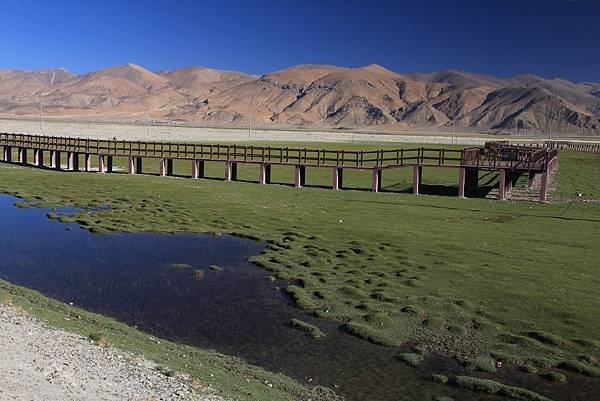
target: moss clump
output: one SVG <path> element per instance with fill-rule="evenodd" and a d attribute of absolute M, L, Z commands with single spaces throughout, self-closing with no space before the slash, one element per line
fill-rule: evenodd
<path fill-rule="evenodd" d="M 494 373 L 497 371 L 496 366 L 496 362 L 494 359 L 484 356 L 475 358 L 468 361 L 467 364 L 471 369 L 477 370 L 485 372 Z"/>
<path fill-rule="evenodd" d="M 483 392 L 491 394 L 496 394 L 507 397 L 528 401 L 550 401 L 548 398 L 528 390 L 516 387 L 504 385 L 504 384 L 491 380 L 482 379 L 468 376 L 458 376 L 451 382 L 456 386 L 474 391 Z"/>
<path fill-rule="evenodd" d="M 59 215 L 57 213 L 53 212 L 48 212 L 46 216 L 48 216 L 46 217 L 53 220 L 57 220 L 59 219 Z"/>
<path fill-rule="evenodd" d="M 415 367 L 420 366 L 424 359 L 425 358 L 421 355 L 413 353 L 404 353 L 399 355 L 399 359 L 404 362 L 411 366 Z"/>
<path fill-rule="evenodd" d="M 432 374 L 431 376 L 431 380 L 436 383 L 442 384 L 446 384 L 448 381 L 449 380 L 447 376 L 439 374 Z"/>
<path fill-rule="evenodd" d="M 217 265 L 210 265 L 209 268 L 209 270 L 216 272 L 221 272 L 225 269 Z"/>
<path fill-rule="evenodd" d="M 178 270 L 183 270 L 192 268 L 192 266 L 188 264 L 184 263 L 172 263 L 167 265 L 168 268 Z"/>
<path fill-rule="evenodd" d="M 526 335 L 542 343 L 548 345 L 559 346 L 564 342 L 561 338 L 550 333 L 545 332 L 541 331 L 533 331 L 526 333 Z"/>
<path fill-rule="evenodd" d="M 579 361 L 563 361 L 558 364 L 557 367 L 564 370 L 570 371 L 581 374 L 591 377 L 596 377 L 594 378 L 600 377 L 600 368 L 594 367 L 589 366 Z"/>
<path fill-rule="evenodd" d="M 377 344 L 390 347 L 395 347 L 400 346 L 404 341 L 400 338 L 392 337 L 392 335 L 388 332 L 364 323 L 360 323 L 351 321 L 346 323 L 345 323 L 343 327 L 345 331 L 357 337 L 371 342 Z"/>
<path fill-rule="evenodd" d="M 298 319 L 293 318 L 290 322 L 290 326 L 298 330 L 303 331 L 307 333 L 314 338 L 320 339 L 325 337 L 325 333 L 317 327 L 313 325 Z"/>
<path fill-rule="evenodd" d="M 302 288 L 295 285 L 289 285 L 286 289 L 286 293 L 293 299 L 297 307 L 304 309 L 312 309 L 316 308 L 316 305 L 309 294 Z"/>
<path fill-rule="evenodd" d="M 543 374 L 541 377 L 549 381 L 562 384 L 566 383 L 566 379 L 565 375 L 562 374 L 557 372 L 550 372 Z"/>
<path fill-rule="evenodd" d="M 535 374 L 538 372 L 538 368 L 534 366 L 530 365 L 524 365 L 519 367 L 519 369 L 523 372 L 531 374 Z"/>

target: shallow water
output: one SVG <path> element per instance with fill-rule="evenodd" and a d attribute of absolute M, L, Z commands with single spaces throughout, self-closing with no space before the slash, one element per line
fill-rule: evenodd
<path fill-rule="evenodd" d="M 13 207 L 16 198 L 0 195 L 0 279 L 39 291 L 45 295 L 126 322 L 159 337 L 216 350 L 239 357 L 273 371 L 282 372 L 303 382 L 335 388 L 350 401 L 434 400 L 438 396 L 451 396 L 456 400 L 495 400 L 504 398 L 473 393 L 433 383 L 426 379 L 435 371 L 462 372 L 455 362 L 439 359 L 431 360 L 418 369 L 408 367 L 396 358 L 401 350 L 374 345 L 341 332 L 336 323 L 316 320 L 293 307 L 277 286 L 283 283 L 268 281 L 268 274 L 247 262 L 249 256 L 260 253 L 265 244 L 230 236 L 133 234 L 95 235 L 72 224 L 63 224 L 46 218 L 47 209 Z M 316 324 L 327 332 L 327 337 L 319 342 L 289 327 L 290 319 L 295 317 Z M 166 266 L 172 263 L 187 263 L 192 269 L 173 269 Z M 192 275 L 196 269 L 205 271 L 204 278 L 198 281 Z M 209 266 L 214 264 L 225 268 L 222 272 L 210 271 Z M 566 393 L 554 399 L 577 400 Z"/>

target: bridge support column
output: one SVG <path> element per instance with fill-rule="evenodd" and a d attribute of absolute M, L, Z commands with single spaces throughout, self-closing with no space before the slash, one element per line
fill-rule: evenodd
<path fill-rule="evenodd" d="M 305 166 L 297 165 L 295 167 L 295 186 L 296 188 L 300 188 L 304 186 L 305 184 L 305 174 L 306 170 Z"/>
<path fill-rule="evenodd" d="M 194 179 L 198 179 L 198 161 L 194 159 L 192 161 L 192 178 Z"/>
<path fill-rule="evenodd" d="M 527 187 L 530 188 L 532 188 L 534 181 L 536 173 L 535 172 L 530 170 L 528 173 L 528 183 Z"/>
<path fill-rule="evenodd" d="M 134 158 L 130 156 L 128 159 L 128 174 L 135 174 L 135 167 Z"/>
<path fill-rule="evenodd" d="M 466 176 L 466 168 L 462 167 L 459 170 L 458 192 L 458 197 L 461 198 L 465 198 L 465 194 Z"/>
<path fill-rule="evenodd" d="M 44 167 L 44 151 L 41 149 L 37 149 L 34 153 L 35 163 L 38 167 Z"/>
<path fill-rule="evenodd" d="M 542 174 L 541 182 L 539 199 L 541 203 L 546 203 L 547 199 L 548 187 L 548 175 L 549 177 L 548 171 L 544 171 Z"/>
<path fill-rule="evenodd" d="M 85 171 L 87 172 L 91 172 L 92 168 L 91 158 L 91 154 L 87 154 L 87 152 L 84 157 L 85 161 Z"/>
<path fill-rule="evenodd" d="M 478 190 L 479 172 L 478 168 L 467 167 L 465 173 L 465 196 L 467 197 L 476 196 Z"/>
<path fill-rule="evenodd" d="M 413 194 L 418 195 L 420 194 L 420 190 L 422 175 L 422 166 L 414 166 L 413 169 Z"/>
<path fill-rule="evenodd" d="M 59 151 L 54 151 L 53 164 L 53 168 L 57 170 L 61 170 L 62 166 L 61 165 L 61 152 Z"/>
<path fill-rule="evenodd" d="M 27 164 L 27 148 L 21 148 L 18 148 L 18 153 L 19 163 L 22 164 Z"/>
<path fill-rule="evenodd" d="M 333 167 L 332 172 L 332 189 L 334 190 L 338 190 L 342 188 L 343 174 L 343 169 L 338 167 Z"/>
<path fill-rule="evenodd" d="M 380 169 L 373 169 L 372 172 L 372 180 L 371 191 L 374 192 L 378 192 L 381 190 L 382 182 L 382 170 Z"/>
<path fill-rule="evenodd" d="M 105 156 L 103 155 L 99 155 L 98 158 L 99 161 L 98 162 L 99 167 L 98 168 L 99 173 L 105 174 L 104 173 L 106 172 L 105 167 Z"/>
<path fill-rule="evenodd" d="M 136 174 L 142 174 L 143 170 L 143 164 L 142 159 L 141 157 L 137 157 L 136 160 Z"/>
<path fill-rule="evenodd" d="M 232 177 L 232 162 L 228 161 L 226 161 L 225 164 L 225 168 L 224 181 L 228 182 L 231 181 Z"/>
<path fill-rule="evenodd" d="M 260 163 L 259 168 L 259 184 L 264 185 L 266 184 L 266 166 L 264 163 Z"/>
<path fill-rule="evenodd" d="M 266 184 L 270 184 L 271 182 L 271 167 L 273 167 L 269 164 L 261 163 L 259 166 L 259 183 L 263 185 Z"/>
<path fill-rule="evenodd" d="M 106 169 L 107 173 L 112 173 L 113 171 L 113 156 L 107 156 L 106 158 L 107 160 L 106 165 Z"/>
<path fill-rule="evenodd" d="M 5 146 L 4 149 L 3 160 L 6 162 L 12 162 L 12 148 L 9 146 Z"/>
<path fill-rule="evenodd" d="M 169 176 L 173 176 L 173 159 L 166 159 L 166 175 Z"/>
<path fill-rule="evenodd" d="M 515 173 L 512 171 L 508 172 L 507 173 L 507 179 L 506 186 L 507 184 L 506 192 L 508 195 L 512 194 L 513 184 L 516 177 Z"/>
<path fill-rule="evenodd" d="M 50 167 L 52 168 L 56 168 L 55 166 L 56 156 L 56 152 L 55 150 L 51 150 L 50 153 Z"/>
<path fill-rule="evenodd" d="M 165 164 L 166 162 L 164 158 L 161 158 L 159 161 L 159 176 L 165 176 L 166 174 L 166 168 Z"/>
<path fill-rule="evenodd" d="M 33 162 L 35 166 L 39 166 L 39 161 L 40 149 L 34 149 L 33 152 Z"/>
<path fill-rule="evenodd" d="M 68 164 L 67 170 L 72 171 L 78 171 L 79 169 L 79 154 L 74 152 L 68 152 L 67 161 L 67 166 Z"/>
<path fill-rule="evenodd" d="M 499 181 L 499 186 L 498 199 L 503 200 L 507 199 L 506 198 L 506 191 L 507 187 L 506 180 L 506 174 L 507 176 L 506 170 L 502 169 L 500 170 Z"/>

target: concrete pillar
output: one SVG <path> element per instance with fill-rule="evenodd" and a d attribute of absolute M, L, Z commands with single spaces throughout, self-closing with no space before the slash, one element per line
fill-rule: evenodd
<path fill-rule="evenodd" d="M 339 190 L 339 170 L 337 167 L 333 167 L 332 170 L 332 189 L 335 190 Z"/>
<path fill-rule="evenodd" d="M 461 198 L 465 198 L 465 194 L 466 176 L 466 168 L 462 167 L 459 170 L 458 191 L 458 197 Z"/>
<path fill-rule="evenodd" d="M 11 162 L 12 160 L 12 148 L 9 146 L 4 146 L 3 159 L 6 162 Z"/>
<path fill-rule="evenodd" d="M 54 158 L 53 167 L 58 170 L 60 170 L 62 166 L 61 165 L 61 152 L 59 151 L 55 151 L 54 154 Z"/>
<path fill-rule="evenodd" d="M 173 176 L 173 170 L 174 172 L 173 165 L 173 159 L 166 159 L 166 175 L 169 176 Z"/>
<path fill-rule="evenodd" d="M 507 180 L 506 185 L 507 183 L 506 193 L 511 195 L 513 187 L 513 182 L 515 178 L 515 176 L 514 172 L 507 172 Z"/>
<path fill-rule="evenodd" d="M 79 171 L 79 154 L 74 152 L 69 152 L 68 155 L 68 170 L 71 171 Z"/>
<path fill-rule="evenodd" d="M 500 171 L 499 180 L 499 186 L 498 199 L 503 200 L 507 199 L 506 198 L 506 190 L 507 186 L 506 181 L 506 175 L 507 175 L 505 170 L 501 169 Z"/>
<path fill-rule="evenodd" d="M 467 167 L 465 170 L 465 196 L 468 197 L 474 196 L 477 194 L 479 177 L 479 171 L 477 168 Z"/>
<path fill-rule="evenodd" d="M 422 166 L 414 166 L 413 169 L 413 194 L 418 195 L 420 192 L 421 181 L 422 175 Z"/>
<path fill-rule="evenodd" d="M 99 155 L 98 159 L 99 159 L 98 165 L 99 165 L 98 169 L 99 173 L 105 174 L 103 173 L 107 172 L 105 170 L 105 156 L 103 155 Z"/>
<path fill-rule="evenodd" d="M 198 161 L 194 159 L 193 161 L 192 159 L 192 179 L 198 179 Z"/>
<path fill-rule="evenodd" d="M 231 181 L 231 177 L 232 163 L 233 162 L 227 161 L 225 163 L 225 170 L 224 179 L 226 182 Z"/>
<path fill-rule="evenodd" d="M 545 203 L 547 201 L 548 183 L 548 171 L 544 171 L 542 174 L 539 199 L 541 203 Z"/>
<path fill-rule="evenodd" d="M 23 164 L 27 164 L 27 148 L 21 148 L 18 148 L 18 153 L 19 163 Z"/>
<path fill-rule="evenodd" d="M 371 191 L 374 192 L 378 192 L 380 188 L 381 170 L 379 169 L 373 169 L 372 172 L 372 180 Z"/>
<path fill-rule="evenodd" d="M 300 188 L 304 186 L 305 184 L 305 166 L 297 165 L 295 167 L 295 186 L 296 188 Z"/>
<path fill-rule="evenodd" d="M 143 162 L 141 157 L 137 157 L 136 160 L 136 174 L 142 174 L 143 170 Z"/>
<path fill-rule="evenodd" d="M 235 162 L 231 162 L 231 166 L 230 171 L 231 171 L 231 175 L 230 179 L 234 181 L 237 180 L 238 174 L 238 164 Z"/>
<path fill-rule="evenodd" d="M 198 177 L 200 178 L 204 178 L 205 176 L 205 161 L 201 160 L 199 160 L 198 163 Z"/>
<path fill-rule="evenodd" d="M 159 175 L 161 176 L 165 176 L 166 174 L 165 159 L 161 158 L 159 161 Z"/>
<path fill-rule="evenodd" d="M 91 172 L 92 168 L 91 163 L 91 154 L 85 154 L 85 171 L 87 172 Z"/>
<path fill-rule="evenodd" d="M 74 152 L 68 152 L 67 155 L 67 170 L 70 171 L 78 171 L 79 169 L 79 154 Z"/>
<path fill-rule="evenodd" d="M 106 166 L 106 170 L 108 173 L 112 173 L 113 171 L 113 156 L 107 156 L 106 159 L 107 159 Z"/>
<path fill-rule="evenodd" d="M 40 166 L 40 161 L 39 163 L 40 157 L 41 149 L 34 149 L 34 165 L 36 166 Z"/>
<path fill-rule="evenodd" d="M 266 184 L 266 166 L 264 163 L 260 163 L 259 168 L 259 184 L 263 185 Z"/>
<path fill-rule="evenodd" d="M 50 164 L 51 168 L 56 168 L 55 161 L 56 163 L 56 151 L 52 150 L 50 152 Z"/>
<path fill-rule="evenodd" d="M 44 167 L 44 151 L 40 149 L 38 151 L 37 165 L 40 167 Z"/>
<path fill-rule="evenodd" d="M 128 159 L 128 174 L 135 174 L 135 167 L 134 158 L 130 156 Z"/>

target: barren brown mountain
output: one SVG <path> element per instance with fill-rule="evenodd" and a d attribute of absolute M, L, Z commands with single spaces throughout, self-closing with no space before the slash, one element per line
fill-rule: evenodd
<path fill-rule="evenodd" d="M 134 63 L 80 75 L 74 75 L 63 69 L 53 69 L 34 71 L 0 70 L 0 114 L 15 116 L 38 116 L 41 106 L 45 115 L 80 118 L 133 119 L 147 118 L 215 125 L 244 125 L 253 124 L 296 127 L 330 127 L 377 126 L 388 128 L 435 126 L 471 127 L 477 130 L 523 129 L 533 132 L 546 131 L 600 133 L 600 84 L 587 82 L 578 84 L 561 79 L 547 79 L 529 74 L 504 79 L 486 75 L 452 70 L 430 73 L 396 73 L 376 64 L 360 68 L 346 68 L 324 65 L 301 65 L 259 76 L 200 67 L 188 67 L 170 71 L 152 72 Z"/>

